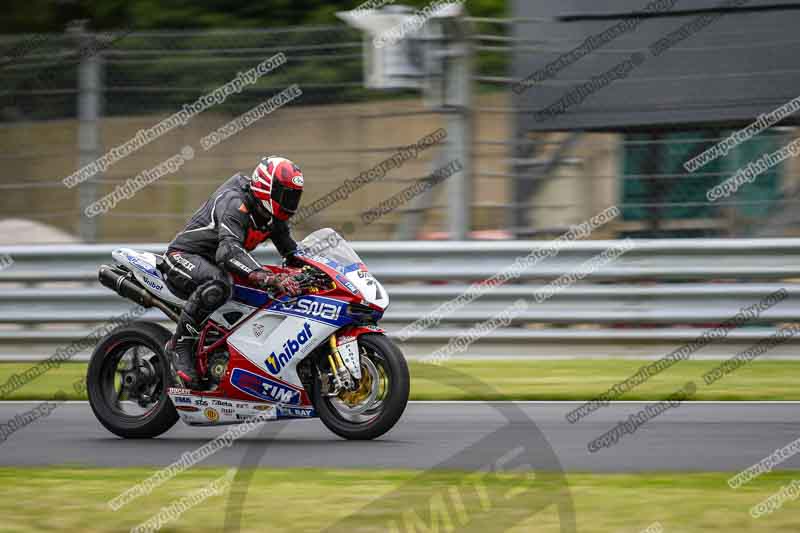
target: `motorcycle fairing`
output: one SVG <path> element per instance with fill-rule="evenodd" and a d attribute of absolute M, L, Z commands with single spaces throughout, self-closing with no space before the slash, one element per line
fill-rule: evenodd
<path fill-rule="evenodd" d="M 294 316 L 274 312 L 268 309 L 262 309 L 254 314 L 250 319 L 235 330 L 227 339 L 228 348 L 237 352 L 261 371 L 272 377 L 276 377 L 294 386 L 303 388 L 296 370 L 297 364 L 323 343 L 327 342 L 330 336 L 340 328 L 319 321 L 315 321 L 303 316 Z"/>
<path fill-rule="evenodd" d="M 279 414 L 277 405 L 226 398 L 220 398 L 178 388 L 169 388 L 167 392 L 179 415 L 184 423 L 194 426 L 211 426 L 233 424 L 239 424 L 248 419 L 257 416 L 270 420 L 275 420 L 279 418 Z"/>
<path fill-rule="evenodd" d="M 112 251 L 112 256 L 117 263 L 127 267 L 133 274 L 136 279 L 141 282 L 145 289 L 153 294 L 157 297 L 174 304 L 179 305 L 183 305 L 184 301 L 176 295 L 168 288 L 164 279 L 161 273 L 157 268 L 157 256 L 149 252 L 142 252 L 127 248 L 120 248 Z"/>

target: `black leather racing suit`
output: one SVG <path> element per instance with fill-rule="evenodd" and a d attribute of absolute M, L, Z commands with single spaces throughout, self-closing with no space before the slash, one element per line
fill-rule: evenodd
<path fill-rule="evenodd" d="M 296 250 L 297 245 L 290 235 L 288 223 L 272 218 L 249 193 L 249 179 L 242 175 L 235 175 L 226 181 L 192 217 L 184 230 L 177 235 L 169 245 L 162 268 L 168 286 L 176 295 L 187 300 L 173 342 L 173 347 L 184 336 L 193 336 L 197 334 L 198 325 L 230 298 L 232 287 L 228 272 L 246 278 L 250 273 L 263 267 L 249 252 L 268 239 L 272 241 L 281 255 L 287 257 Z"/>

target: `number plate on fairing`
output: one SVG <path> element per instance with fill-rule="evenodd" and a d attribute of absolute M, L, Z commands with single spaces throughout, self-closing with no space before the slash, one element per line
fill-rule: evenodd
<path fill-rule="evenodd" d="M 338 350 L 347 368 L 355 379 L 361 379 L 361 374 L 360 355 L 357 338 L 353 338 L 350 341 L 347 337 L 346 342 L 338 344 Z"/>

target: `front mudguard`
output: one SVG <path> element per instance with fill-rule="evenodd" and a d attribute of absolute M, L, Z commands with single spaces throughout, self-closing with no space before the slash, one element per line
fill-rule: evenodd
<path fill-rule="evenodd" d="M 337 340 L 340 344 L 356 339 L 362 335 L 370 333 L 385 333 L 385 330 L 376 326 L 366 326 L 360 325 L 358 326 L 347 326 L 340 329 L 337 333 Z"/>
<path fill-rule="evenodd" d="M 384 333 L 384 330 L 375 326 L 363 326 L 348 326 L 339 330 L 336 335 L 336 340 L 337 348 L 345 365 L 351 374 L 357 379 L 361 379 L 361 357 L 358 340 L 359 337 L 366 334 Z"/>

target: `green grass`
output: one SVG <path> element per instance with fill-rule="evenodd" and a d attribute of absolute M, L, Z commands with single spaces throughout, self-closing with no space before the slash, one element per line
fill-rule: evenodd
<path fill-rule="evenodd" d="M 584 400 L 593 398 L 621 380 L 634 374 L 645 361 L 613 359 L 609 360 L 507 361 L 458 361 L 439 366 L 411 362 L 412 379 L 411 398 L 417 400 Z M 756 361 L 710 386 L 703 385 L 702 374 L 720 363 L 717 361 L 682 361 L 629 392 L 620 399 L 639 400 L 662 399 L 692 379 L 698 384 L 697 400 L 800 400 L 800 361 Z M 50 399 L 59 390 L 66 391 L 68 399 L 86 399 L 74 392 L 72 384 L 86 374 L 86 365 L 81 363 L 67 363 L 50 371 L 15 391 L 4 399 L 15 400 L 33 400 Z M 0 386 L 14 373 L 20 373 L 31 367 L 32 363 L 0 363 Z"/>
<path fill-rule="evenodd" d="M 241 532 L 323 531 L 376 532 L 392 531 L 391 521 L 401 524 L 395 531 L 413 531 L 402 524 L 419 519 L 415 531 L 496 531 L 557 533 L 560 524 L 556 505 L 545 506 L 564 485 L 554 476 L 526 473 L 511 474 L 369 470 L 261 469 L 241 473 L 253 475 L 249 484 L 237 482 L 223 494 L 212 496 L 163 527 L 163 532 L 221 531 L 229 498 L 242 504 Z M 578 531 L 582 533 L 638 533 L 658 521 L 667 533 L 712 532 L 737 533 L 797 531 L 800 501 L 788 501 L 772 514 L 753 520 L 748 509 L 792 481 L 799 473 L 784 472 L 768 474 L 736 490 L 728 488 L 725 473 L 569 474 L 565 480 L 571 494 Z M 160 509 L 225 475 L 224 468 L 192 468 L 114 512 L 106 502 L 155 472 L 151 469 L 83 469 L 59 467 L 55 468 L 0 468 L 0 531 L 26 532 L 49 531 L 113 532 L 127 531 L 158 513 Z M 440 522 L 438 529 L 432 528 L 431 508 Z"/>

